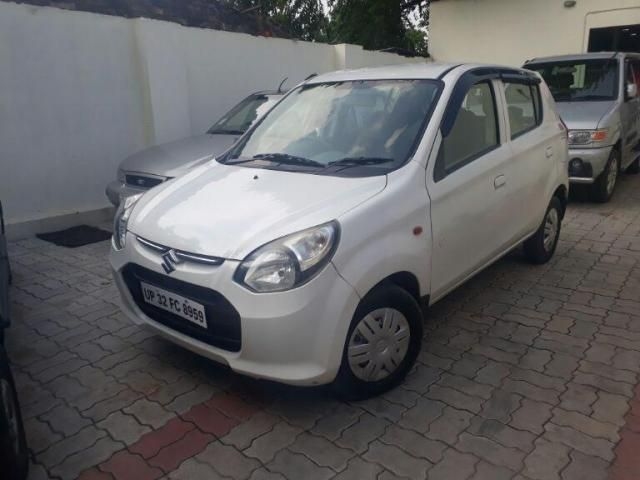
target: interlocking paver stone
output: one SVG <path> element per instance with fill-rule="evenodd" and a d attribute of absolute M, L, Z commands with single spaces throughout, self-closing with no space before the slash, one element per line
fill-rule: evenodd
<path fill-rule="evenodd" d="M 365 461 L 359 457 L 355 457 L 349 461 L 347 468 L 335 477 L 334 480 L 360 480 L 377 478 L 379 473 L 382 471 L 382 467 L 377 464 Z"/>
<path fill-rule="evenodd" d="M 384 444 L 378 441 L 374 441 L 369 447 L 369 449 L 364 453 L 363 458 L 368 461 L 377 463 L 397 475 L 410 478 L 424 478 L 427 472 L 433 464 L 424 459 L 418 459 L 409 455 L 397 447 Z"/>
<path fill-rule="evenodd" d="M 359 418 L 358 422 L 344 431 L 336 442 L 339 446 L 350 449 L 358 453 L 362 453 L 367 450 L 369 443 L 382 435 L 389 424 L 387 420 L 371 416 L 370 414 L 364 414 Z"/>
<path fill-rule="evenodd" d="M 319 466 L 314 463 L 303 455 L 291 452 L 287 450 L 280 451 L 273 461 L 268 464 L 268 468 L 273 471 L 280 473 L 285 477 L 289 479 L 327 480 L 336 474 L 329 468 Z"/>
<path fill-rule="evenodd" d="M 299 428 L 282 422 L 275 425 L 271 431 L 257 438 L 252 442 L 250 447 L 246 449 L 243 453 L 250 457 L 256 458 L 264 464 L 272 460 L 278 452 L 294 442 L 296 437 L 303 431 Z"/>
<path fill-rule="evenodd" d="M 292 452 L 300 453 L 311 459 L 315 463 L 324 467 L 329 467 L 337 471 L 341 471 L 346 467 L 348 460 L 354 456 L 354 452 L 348 449 L 339 447 L 324 438 L 306 433 L 302 433 L 289 448 Z"/>
<path fill-rule="evenodd" d="M 260 467 L 259 462 L 242 454 L 233 447 L 225 445 L 219 442 L 213 442 L 203 451 L 194 457 L 198 461 L 212 466 L 217 472 L 223 476 L 240 480 L 245 480 L 249 478 L 254 470 Z"/>
<path fill-rule="evenodd" d="M 471 413 L 451 407 L 446 407 L 443 411 L 442 415 L 430 425 L 429 429 L 425 435 L 431 439 L 441 441 L 451 445 L 455 444 L 460 433 L 468 427 L 473 417 Z"/>
<path fill-rule="evenodd" d="M 106 430 L 114 440 L 120 441 L 127 445 L 131 445 L 138 440 L 145 434 L 151 431 L 151 430 L 148 426 L 142 425 L 131 415 L 125 414 L 119 411 L 113 413 L 101 421 L 97 423 L 98 428 Z"/>
<path fill-rule="evenodd" d="M 434 464 L 439 461 L 447 447 L 444 443 L 426 438 L 414 431 L 402 428 L 396 425 L 390 425 L 387 429 L 385 433 L 380 439 L 383 443 L 397 446 L 414 457 L 421 458 L 425 458 Z"/>
<path fill-rule="evenodd" d="M 467 480 L 473 475 L 478 459 L 472 455 L 457 452 L 456 450 L 450 449 L 443 454 L 443 459 L 431 468 L 428 473 L 428 480 Z"/>
<path fill-rule="evenodd" d="M 560 473 L 569 462 L 569 448 L 561 444 L 549 442 L 540 438 L 536 443 L 535 449 L 527 457 L 524 462 L 525 464 L 524 474 L 533 480 L 560 480 Z"/>

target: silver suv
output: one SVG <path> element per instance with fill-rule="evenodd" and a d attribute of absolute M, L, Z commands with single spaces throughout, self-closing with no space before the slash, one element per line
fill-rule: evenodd
<path fill-rule="evenodd" d="M 619 172 L 625 170 L 630 173 L 638 173 L 640 150 L 640 54 L 608 52 L 539 58 L 526 62 L 525 68 L 539 72 L 547 83 L 557 104 L 558 110 L 569 131 L 569 146 L 570 154 L 569 171 L 570 183 L 590 185 L 591 199 L 600 202 L 607 202 L 613 194 Z"/>

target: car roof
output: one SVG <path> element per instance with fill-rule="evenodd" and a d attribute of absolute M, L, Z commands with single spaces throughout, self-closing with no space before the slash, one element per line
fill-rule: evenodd
<path fill-rule="evenodd" d="M 453 69 L 466 71 L 481 68 L 492 68 L 511 71 L 515 73 L 525 72 L 525 70 L 519 68 L 499 66 L 500 65 L 474 64 L 424 62 L 389 66 L 337 71 L 318 75 L 307 81 L 306 84 L 324 83 L 328 82 L 362 80 L 422 79 L 438 79 L 442 78 Z"/>
<path fill-rule="evenodd" d="M 541 63 L 547 63 L 569 61 L 574 61 L 590 59 L 607 59 L 616 57 L 618 58 L 626 56 L 632 56 L 640 58 L 639 54 L 623 52 L 589 52 L 591 53 L 573 54 L 543 57 L 538 57 L 527 61 L 525 65 Z"/>

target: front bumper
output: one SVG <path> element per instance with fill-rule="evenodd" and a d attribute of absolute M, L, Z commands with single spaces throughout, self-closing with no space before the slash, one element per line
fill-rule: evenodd
<path fill-rule="evenodd" d="M 128 233 L 126 247 L 121 251 L 112 250 L 110 260 L 116 284 L 120 292 L 123 311 L 134 323 L 145 326 L 183 347 L 228 366 L 234 371 L 254 377 L 298 385 L 317 385 L 333 382 L 340 366 L 344 344 L 350 322 L 360 299 L 354 289 L 339 275 L 332 263 L 310 282 L 289 292 L 265 294 L 253 293 L 231 280 L 239 262 L 227 259 L 222 265 L 214 266 L 182 262 L 169 277 L 162 271 L 160 254 L 141 245 L 132 233 Z M 210 290 L 222 296 L 239 316 L 240 334 L 241 341 L 236 351 L 225 349 L 172 328 L 144 313 L 134 298 L 122 272 L 131 264 L 150 270 L 175 282 Z M 207 319 L 215 331 L 216 316 Z M 175 291 L 180 295 L 190 298 L 184 291 Z"/>
<path fill-rule="evenodd" d="M 577 184 L 592 184 L 604 170 L 611 154 L 612 146 L 600 148 L 569 148 L 569 182 Z M 575 160 L 580 160 L 582 165 L 581 168 L 572 169 L 572 162 Z"/>
<path fill-rule="evenodd" d="M 116 181 L 111 182 L 107 185 L 105 193 L 111 203 L 116 207 L 118 207 L 122 199 L 136 194 L 143 193 L 148 190 L 145 189 L 135 188 L 125 184 L 116 180 Z"/>

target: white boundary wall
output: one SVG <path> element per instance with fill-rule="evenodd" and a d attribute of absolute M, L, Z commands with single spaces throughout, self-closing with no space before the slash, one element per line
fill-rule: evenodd
<path fill-rule="evenodd" d="M 309 75 L 339 69 L 422 61 L 386 53 L 365 51 L 354 45 L 329 45 L 186 27 L 167 22 L 145 19 L 131 19 L 81 12 L 0 2 L 0 196 L 10 230 L 25 232 L 53 228 L 50 217 L 65 218 L 59 225 L 86 221 L 86 216 L 75 214 L 102 210 L 109 205 L 104 193 L 105 185 L 115 178 L 117 164 L 127 156 L 147 146 L 203 132 L 219 117 L 243 97 L 257 90 L 275 89 L 284 77 L 290 77 L 285 86 L 291 87 Z"/>

